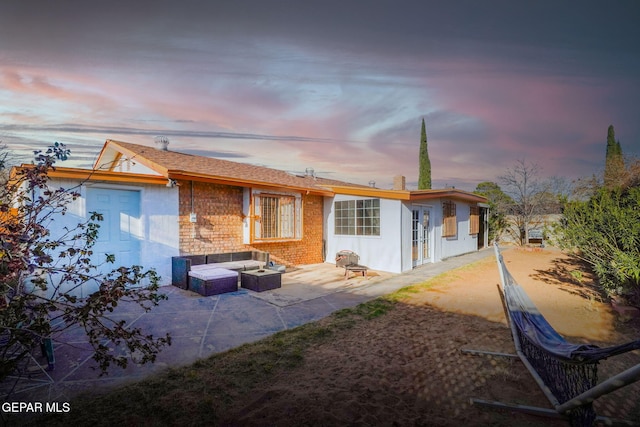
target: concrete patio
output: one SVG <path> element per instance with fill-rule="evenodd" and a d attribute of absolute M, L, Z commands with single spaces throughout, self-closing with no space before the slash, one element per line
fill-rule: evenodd
<path fill-rule="evenodd" d="M 4 382 L 0 387 L 0 393 L 5 401 L 9 390 L 14 387 L 9 401 L 66 401 L 82 391 L 103 389 L 127 382 L 141 379 L 150 374 L 169 367 L 181 366 L 240 345 L 258 340 L 274 333 L 324 318 L 336 310 L 351 307 L 409 285 L 421 282 L 444 272 L 492 255 L 492 250 L 485 250 L 449 259 L 439 263 L 425 265 L 400 275 L 381 272 L 370 272 L 369 277 L 355 276 L 345 279 L 343 269 L 330 264 L 320 264 L 298 268 L 282 275 L 282 288 L 258 293 L 241 288 L 235 292 L 206 297 L 171 286 L 162 287 L 161 291 L 169 298 L 146 314 L 139 306 L 124 305 L 118 307 L 117 318 L 126 320 L 128 327 L 140 328 L 144 332 L 159 336 L 169 333 L 172 338 L 172 345 L 161 352 L 154 364 L 140 365 L 131 362 L 125 370 L 112 366 L 107 376 L 99 377 L 84 332 L 79 328 L 67 330 L 55 342 L 55 369 L 47 373 L 35 372 L 28 378 Z M 114 348 L 115 352 L 127 353 L 125 348 Z"/>

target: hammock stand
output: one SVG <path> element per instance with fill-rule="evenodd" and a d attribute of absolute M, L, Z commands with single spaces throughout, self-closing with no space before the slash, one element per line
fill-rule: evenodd
<path fill-rule="evenodd" d="M 602 382 L 597 385 L 597 366 L 599 360 L 640 348 L 640 340 L 612 347 L 600 348 L 594 345 L 584 345 L 568 343 L 557 333 L 540 313 L 524 291 L 515 281 L 506 268 L 498 244 L 494 246 L 501 282 L 498 286 L 506 318 L 510 328 L 516 352 L 516 355 L 476 350 L 461 350 L 468 354 L 518 358 L 525 366 L 553 407 L 553 409 L 505 403 L 472 398 L 471 404 L 569 420 L 572 426 L 591 426 L 596 421 L 611 425 L 640 425 L 633 421 L 620 420 L 599 416 L 594 411 L 593 402 L 600 397 L 640 380 L 640 363 Z"/>

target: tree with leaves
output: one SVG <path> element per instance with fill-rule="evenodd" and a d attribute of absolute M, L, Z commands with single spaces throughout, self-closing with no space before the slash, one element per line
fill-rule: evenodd
<path fill-rule="evenodd" d="M 556 227 L 557 243 L 561 248 L 574 251 L 575 255 L 589 263 L 598 277 L 600 286 L 611 296 L 622 296 L 635 305 L 640 306 L 640 161 L 636 159 L 623 160 L 619 141 L 615 141 L 614 127 L 610 126 L 608 132 L 605 170 L 602 176 L 593 176 L 580 188 L 581 192 L 564 206 L 563 221 Z"/>
<path fill-rule="evenodd" d="M 95 212 L 90 213 L 90 219 L 67 229 L 60 235 L 52 235 L 48 224 L 67 212 L 69 204 L 80 197 L 78 188 L 56 188 L 50 184 L 49 172 L 54 170 L 56 161 L 67 159 L 71 152 L 62 144 L 56 143 L 45 152 L 35 151 L 35 163 L 13 169 L 11 178 L 0 187 L 0 216 L 2 220 L 0 238 L 0 344 L 0 381 L 17 372 L 33 350 L 45 341 L 56 346 L 65 330 L 79 326 L 84 330 L 94 351 L 93 357 L 104 375 L 111 364 L 125 368 L 130 360 L 140 363 L 153 362 L 162 347 L 171 343 L 170 336 L 158 337 L 144 334 L 140 329 L 128 328 L 125 320 L 118 319 L 114 311 L 118 305 L 125 303 L 137 304 L 147 311 L 167 297 L 158 292 L 159 278 L 154 270 L 145 270 L 140 266 L 120 266 L 107 273 L 100 273 L 98 267 L 116 262 L 113 255 L 107 255 L 105 259 L 96 261 L 92 249 L 99 235 L 101 215 Z M 85 285 L 98 283 L 98 291 L 80 299 L 77 291 Z M 114 354 L 113 347 L 125 346 L 130 355 Z"/>
<path fill-rule="evenodd" d="M 507 227 L 506 214 L 514 203 L 513 199 L 503 192 L 498 183 L 486 181 L 478 184 L 474 192 L 487 198 L 489 207 L 488 232 L 488 238 L 490 242 L 498 240 Z"/>
<path fill-rule="evenodd" d="M 419 171 L 418 188 L 419 190 L 432 188 L 431 173 L 431 165 L 428 153 L 427 139 L 425 123 L 424 118 L 422 120 L 421 134 L 421 138 L 419 156 Z"/>

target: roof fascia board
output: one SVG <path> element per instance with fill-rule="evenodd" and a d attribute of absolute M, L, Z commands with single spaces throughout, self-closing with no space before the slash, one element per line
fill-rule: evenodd
<path fill-rule="evenodd" d="M 359 196 L 377 197 L 390 199 L 414 201 L 436 199 L 446 197 L 474 202 L 486 202 L 486 198 L 475 194 L 453 189 L 415 191 L 397 190 L 385 190 L 374 188 L 355 187 L 330 185 L 329 187 L 337 194 L 341 194 Z"/>
<path fill-rule="evenodd" d="M 54 169 L 49 170 L 47 174 L 50 178 L 63 179 L 74 179 L 84 181 L 105 181 L 112 182 L 163 185 L 167 185 L 167 179 L 160 176 L 141 174 L 119 172 L 100 170 L 95 170 L 75 168 L 57 167 Z M 16 171 L 21 168 L 33 168 L 35 165 L 24 164 L 16 169 Z"/>
<path fill-rule="evenodd" d="M 260 181 L 251 180 L 235 179 L 210 175 L 201 175 L 183 171 L 167 170 L 167 176 L 171 179 L 193 181 L 203 182 L 240 187 L 258 188 L 276 190 L 294 191 L 307 194 L 312 194 L 326 196 L 333 196 L 333 191 L 316 188 L 306 187 L 288 186 L 277 184 L 272 184 Z"/>
<path fill-rule="evenodd" d="M 374 197 L 398 200 L 410 200 L 410 192 L 403 190 L 386 190 L 369 187 L 355 187 L 347 186 L 327 185 L 327 187 L 332 189 L 335 194 L 349 195 L 356 196 Z"/>
<path fill-rule="evenodd" d="M 440 190 L 426 190 L 422 191 L 420 190 L 411 192 L 411 201 L 426 200 L 440 198 L 451 198 L 471 202 L 482 203 L 488 201 L 485 197 L 464 191 L 452 189 L 444 189 Z"/>
<path fill-rule="evenodd" d="M 168 169 L 144 157 L 144 156 L 129 150 L 126 148 L 119 145 L 117 141 L 111 140 L 107 140 L 103 149 L 103 153 L 107 146 L 113 146 L 112 148 L 117 151 L 122 155 L 126 155 L 130 160 L 134 160 L 151 169 L 164 176 L 164 177 L 168 177 Z M 96 162 L 96 165 L 100 159 L 100 156 Z M 113 168 L 114 164 L 110 167 Z M 102 157 L 102 151 L 101 154 Z"/>
<path fill-rule="evenodd" d="M 106 140 L 105 144 L 102 147 L 94 163 L 93 168 L 97 170 L 98 169 L 103 169 L 101 168 L 107 164 L 103 165 L 102 160 L 106 153 L 107 148 L 109 145 L 110 140 Z M 108 170 L 112 170 L 115 166 L 115 162 L 111 160 L 111 163 Z"/>

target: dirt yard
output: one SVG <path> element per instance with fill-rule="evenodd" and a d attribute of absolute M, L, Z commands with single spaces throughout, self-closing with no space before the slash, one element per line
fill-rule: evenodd
<path fill-rule="evenodd" d="M 405 295 L 396 308 L 384 315 L 345 331 L 329 344 L 317 345 L 305 354 L 305 364 L 259 387 L 255 394 L 239 401 L 224 417 L 229 424 L 254 425 L 424 425 L 450 426 L 567 425 L 563 422 L 519 414 L 478 408 L 469 404 L 470 397 L 536 406 L 551 407 L 521 363 L 516 360 L 465 355 L 460 350 L 464 348 L 513 353 L 513 347 L 496 287 L 499 278 L 494 258 L 490 257 L 470 266 L 451 272 Z M 544 315 L 559 332 L 575 341 L 608 345 L 640 338 L 638 322 L 622 323 L 592 287 L 593 279 L 583 266 L 556 250 L 548 249 L 538 252 L 510 249 L 504 252 L 504 258 L 511 273 L 525 289 Z M 601 415 L 640 420 L 640 384 L 635 384 L 597 402 L 596 410 Z M 599 377 L 604 379 L 640 362 L 640 352 L 636 351 L 602 362 Z"/>

